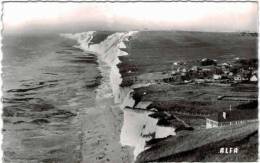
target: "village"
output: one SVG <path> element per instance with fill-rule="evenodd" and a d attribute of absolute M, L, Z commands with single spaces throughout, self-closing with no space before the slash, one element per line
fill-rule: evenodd
<path fill-rule="evenodd" d="M 216 60 L 212 60 L 207 58 L 203 58 L 200 62 L 200 66 L 193 66 L 190 68 L 183 63 L 179 63 L 177 62 L 173 63 L 172 75 L 175 76 L 180 76 L 181 81 L 185 82 L 185 83 L 193 81 L 198 83 L 207 82 L 231 83 L 244 82 L 257 82 L 257 68 L 256 61 L 252 60 L 244 60 L 237 58 L 234 59 L 236 60 L 232 63 L 224 63 L 218 64 Z M 174 67 L 178 67 L 175 70 Z"/>
<path fill-rule="evenodd" d="M 213 84 L 221 86 L 230 86 L 231 84 L 242 83 L 257 83 L 258 79 L 257 72 L 257 59 L 245 59 L 235 58 L 234 61 L 228 63 L 226 62 L 222 63 L 218 63 L 217 60 L 207 59 L 209 58 L 203 58 L 195 63 L 184 62 L 178 61 L 180 62 L 173 62 L 171 67 L 171 71 L 167 72 L 156 72 L 143 74 L 136 77 L 135 80 L 146 82 L 153 83 L 163 82 L 171 84 L 199 83 L 204 83 Z M 133 73 L 129 71 L 128 73 Z"/>

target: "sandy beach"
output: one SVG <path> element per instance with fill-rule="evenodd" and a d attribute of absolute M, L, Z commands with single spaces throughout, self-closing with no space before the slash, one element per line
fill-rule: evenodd
<path fill-rule="evenodd" d="M 9 38 L 4 40 L 4 52 L 10 54 L 5 56 L 4 61 L 5 82 L 4 89 L 4 112 L 3 116 L 4 124 L 3 132 L 4 140 L 3 146 L 4 154 L 4 161 L 12 163 L 34 163 L 38 162 L 73 163 L 79 162 L 83 163 L 102 162 L 122 162 L 127 163 L 132 162 L 131 151 L 120 145 L 120 132 L 122 125 L 123 118 L 122 111 L 119 106 L 115 105 L 110 84 L 110 69 L 106 66 L 102 69 L 98 63 L 96 56 L 85 52 L 78 48 L 72 47 L 75 45 L 75 41 L 57 36 L 53 36 L 39 37 L 35 36 L 18 38 Z M 11 49 L 15 44 L 19 47 L 16 51 Z M 30 54 L 30 60 L 22 56 Z M 25 44 L 30 40 L 29 44 Z"/>
<path fill-rule="evenodd" d="M 132 162 L 131 150 L 126 147 L 122 147 L 120 143 L 120 131 L 122 126 L 123 114 L 122 110 L 117 106 L 113 106 L 113 99 L 105 99 L 105 104 L 111 104 L 111 106 L 97 105 L 97 107 L 89 108 L 82 116 L 82 127 L 83 133 L 82 142 L 83 146 L 82 153 L 83 158 L 82 162 L 110 162 L 115 163 L 117 162 L 128 163 Z"/>

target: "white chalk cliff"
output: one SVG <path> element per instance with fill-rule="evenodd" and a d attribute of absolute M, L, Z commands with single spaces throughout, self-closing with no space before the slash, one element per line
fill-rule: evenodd
<path fill-rule="evenodd" d="M 127 55 L 127 53 L 119 49 L 126 48 L 126 46 L 124 42 L 128 41 L 130 36 L 134 35 L 138 31 L 122 32 L 118 32 L 108 36 L 105 40 L 97 44 L 91 44 L 91 40 L 93 39 L 94 31 L 90 31 L 88 32 L 79 33 L 73 34 L 61 34 L 66 37 L 77 40 L 80 48 L 86 51 L 88 51 L 97 55 L 98 59 L 107 64 L 110 68 L 110 85 L 112 88 L 115 103 L 119 103 L 123 101 L 124 98 L 128 92 L 125 91 L 121 92 L 123 90 L 119 88 L 122 81 L 122 79 L 118 69 L 117 64 L 121 62 L 120 61 L 118 57 L 119 56 Z"/>
<path fill-rule="evenodd" d="M 132 86 L 132 88 L 124 88 L 120 87 L 122 80 L 121 75 L 117 66 L 120 62 L 118 57 L 121 56 L 127 55 L 129 54 L 121 50 L 122 48 L 126 48 L 125 42 L 129 41 L 129 38 L 137 33 L 137 31 L 123 32 L 118 32 L 110 35 L 103 41 L 97 44 L 91 44 L 91 40 L 93 39 L 95 31 L 91 31 L 87 32 L 72 34 L 62 34 L 62 36 L 73 39 L 77 40 L 79 44 L 79 48 L 83 49 L 84 51 L 93 53 L 98 56 L 101 71 L 102 75 L 108 75 L 109 73 L 110 83 L 106 86 L 111 88 L 108 90 L 112 89 L 112 95 L 114 98 L 114 102 L 121 105 L 124 109 L 126 106 L 133 107 L 135 102 L 132 96 L 133 88 L 138 86 L 138 84 Z M 152 133 L 157 138 L 165 137 L 169 135 L 175 135 L 174 129 L 172 128 L 161 127 L 156 125 L 158 120 L 148 116 L 151 112 L 147 111 L 141 112 L 137 112 L 129 110 L 124 110 L 124 123 L 121 131 L 120 140 L 121 144 L 135 147 L 134 152 L 135 157 L 141 152 L 145 149 L 145 141 L 152 139 Z M 109 96 L 107 92 L 99 91 L 100 95 L 96 96 Z M 102 63 L 106 65 L 102 69 Z M 105 67 L 108 66 L 109 70 Z M 104 91 L 107 89 L 104 87 Z M 141 84 L 140 86 L 145 85 Z"/>

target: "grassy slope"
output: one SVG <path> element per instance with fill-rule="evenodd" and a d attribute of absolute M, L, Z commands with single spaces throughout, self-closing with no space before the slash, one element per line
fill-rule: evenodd
<path fill-rule="evenodd" d="M 150 105 L 150 108 L 156 107 L 158 110 L 179 111 L 203 113 L 207 113 L 208 114 L 227 109 L 232 104 L 233 109 L 240 104 L 246 102 L 240 101 L 230 101 L 218 100 L 218 96 L 227 95 L 231 95 L 252 96 L 257 97 L 257 87 L 254 85 L 247 86 L 247 89 L 234 89 L 238 86 L 230 87 L 223 87 L 200 85 L 180 85 L 158 84 L 154 84 L 156 85 L 151 85 L 147 87 L 142 87 L 135 89 L 135 95 L 142 101 L 153 101 L 152 105 Z M 147 94 L 143 95 L 145 91 Z M 248 88 L 251 87 L 252 91 Z"/>
<path fill-rule="evenodd" d="M 251 161 L 256 158 L 255 151 L 257 147 L 257 138 L 256 133 L 258 125 L 257 123 L 248 124 L 234 127 L 227 126 L 229 127 L 206 129 L 189 133 L 183 133 L 169 138 L 153 145 L 148 149 L 140 154 L 137 159 L 137 162 L 158 161 L 215 161 L 219 160 L 224 161 L 233 161 L 237 159 L 237 157 L 239 161 Z M 230 157 L 231 155 L 225 157 L 220 154 L 218 154 L 220 147 L 235 147 L 238 146 L 240 150 L 239 156 L 232 157 Z M 254 153 L 250 154 L 250 151 Z"/>

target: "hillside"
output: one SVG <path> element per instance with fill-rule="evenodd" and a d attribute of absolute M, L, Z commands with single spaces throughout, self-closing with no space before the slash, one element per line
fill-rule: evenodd
<path fill-rule="evenodd" d="M 252 76 L 257 74 L 258 61 L 257 59 L 257 37 L 253 35 L 247 35 L 239 33 L 218 33 L 196 32 L 174 31 L 141 31 L 135 35 L 126 43 L 127 47 L 121 50 L 127 51 L 128 55 L 118 57 L 122 63 L 117 64 L 122 78 L 121 88 L 128 87 L 133 88 L 133 98 L 135 102 L 132 109 L 140 109 L 141 103 L 151 103 L 142 109 L 151 110 L 155 112 L 152 116 L 159 119 L 158 124 L 175 128 L 176 136 L 172 136 L 164 139 L 153 139 L 146 143 L 151 147 L 143 152 L 137 157 L 137 162 L 162 161 L 255 161 L 257 157 L 258 136 L 257 123 L 231 126 L 220 128 L 206 129 L 206 118 L 212 115 L 227 110 L 246 109 L 256 109 L 258 105 L 257 100 L 258 94 L 257 81 L 251 81 Z M 241 149 L 239 155 L 220 155 L 217 151 L 224 145 L 231 146 L 237 146 Z"/>
<path fill-rule="evenodd" d="M 153 145 L 148 149 L 140 154 L 139 155 L 136 162 L 163 161 L 230 161 L 256 161 L 257 157 L 258 156 L 253 153 L 257 152 L 258 141 L 257 138 L 257 130 L 258 126 L 257 122 L 252 124 L 244 125 L 232 127 L 228 126 L 229 127 L 207 129 L 191 132 L 193 133 L 180 133 L 176 136 L 169 137 Z M 219 154 L 220 148 L 223 147 L 239 147 L 239 154 Z"/>

